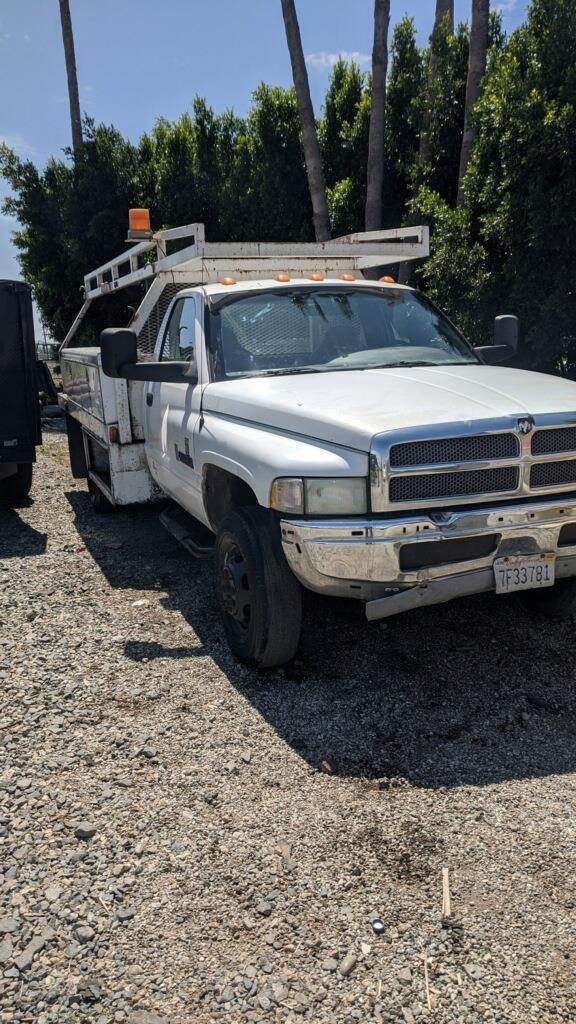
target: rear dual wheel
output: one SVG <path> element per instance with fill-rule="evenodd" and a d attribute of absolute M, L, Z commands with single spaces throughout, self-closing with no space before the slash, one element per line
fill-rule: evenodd
<path fill-rule="evenodd" d="M 278 525 L 269 510 L 258 507 L 246 507 L 227 516 L 218 532 L 215 548 L 216 592 L 225 632 L 231 650 L 240 661 L 253 667 L 270 668 L 284 664 L 294 656 L 299 642 L 301 627 L 301 590 L 285 559 L 280 540 Z"/>
<path fill-rule="evenodd" d="M 103 492 L 94 482 L 89 476 L 87 482 L 90 499 L 93 509 L 98 515 L 107 514 L 115 511 L 115 506 L 111 503 Z"/>

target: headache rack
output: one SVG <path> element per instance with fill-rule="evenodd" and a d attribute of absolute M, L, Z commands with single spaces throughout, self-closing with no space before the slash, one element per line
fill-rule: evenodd
<path fill-rule="evenodd" d="M 148 288 L 131 324 L 137 335 L 139 350 L 145 355 L 152 352 L 164 314 L 174 295 L 183 288 L 215 282 L 228 274 L 239 280 L 266 278 L 280 272 L 296 277 L 316 272 L 328 275 L 350 271 L 361 277 L 362 271 L 427 257 L 429 252 L 429 235 L 427 226 L 420 226 L 350 234 L 321 243 L 205 242 L 204 224 L 191 224 L 155 232 L 122 254 L 88 274 L 84 279 L 84 302 L 60 348 L 69 348 L 93 300 L 141 283 Z"/>

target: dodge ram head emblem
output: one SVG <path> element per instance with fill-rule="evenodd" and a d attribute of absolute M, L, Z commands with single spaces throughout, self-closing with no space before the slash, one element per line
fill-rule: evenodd
<path fill-rule="evenodd" d="M 518 419 L 518 427 L 520 431 L 523 435 L 529 434 L 532 430 L 534 426 L 534 423 L 531 417 L 524 417 Z"/>

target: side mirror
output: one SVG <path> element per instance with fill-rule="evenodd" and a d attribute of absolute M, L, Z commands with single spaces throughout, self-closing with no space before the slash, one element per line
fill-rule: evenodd
<path fill-rule="evenodd" d="M 113 378 L 154 382 L 177 382 L 194 384 L 198 381 L 197 369 L 193 363 L 176 361 L 152 362 L 138 362 L 136 333 L 128 328 L 110 328 L 101 332 L 100 339 L 102 368 L 106 375 Z"/>
<path fill-rule="evenodd" d="M 507 361 L 515 356 L 518 350 L 519 330 L 518 318 L 513 315 L 500 315 L 495 318 L 494 325 L 494 344 L 487 346 L 476 346 L 475 351 L 482 359 L 484 363 L 495 364 Z"/>
<path fill-rule="evenodd" d="M 513 355 L 517 354 L 519 339 L 519 322 L 517 317 L 513 315 L 500 315 L 495 318 L 494 325 L 494 342 L 495 346 L 505 345 L 511 350 Z"/>
<path fill-rule="evenodd" d="M 101 332 L 100 339 L 102 369 L 108 377 L 122 378 L 126 375 L 122 372 L 122 368 L 127 369 L 137 362 L 137 336 L 133 330 L 127 329 L 107 329 Z"/>

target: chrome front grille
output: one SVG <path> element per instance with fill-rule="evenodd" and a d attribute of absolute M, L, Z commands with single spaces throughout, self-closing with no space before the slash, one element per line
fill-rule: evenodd
<path fill-rule="evenodd" d="M 532 440 L 531 451 L 533 455 L 558 454 L 569 452 L 576 452 L 576 426 L 569 426 L 537 430 L 534 434 Z"/>
<path fill-rule="evenodd" d="M 393 477 L 390 482 L 389 497 L 391 502 L 412 502 L 421 500 L 464 497 L 472 495 L 481 496 L 517 490 L 519 482 L 519 468 L 514 466 L 491 469 L 472 470 L 430 474 L 423 474 Z"/>
<path fill-rule="evenodd" d="M 549 488 L 557 485 L 576 484 L 576 460 L 567 460 L 563 461 L 538 463 L 532 466 L 530 476 L 530 486 L 533 488 Z"/>
<path fill-rule="evenodd" d="M 500 433 L 406 442 L 393 445 L 390 450 L 390 467 L 403 467 L 453 463 L 486 461 L 516 458 L 520 452 L 520 445 L 517 436 L 512 433 Z"/>
<path fill-rule="evenodd" d="M 371 498 L 373 511 L 432 508 L 444 509 L 463 504 L 480 504 L 497 496 L 516 499 L 576 490 L 576 416 L 569 422 L 550 415 L 537 422 L 531 432 L 529 417 L 505 417 L 482 422 L 482 431 L 466 433 L 464 423 L 444 424 L 436 427 L 404 430 L 376 436 L 371 453 Z"/>

